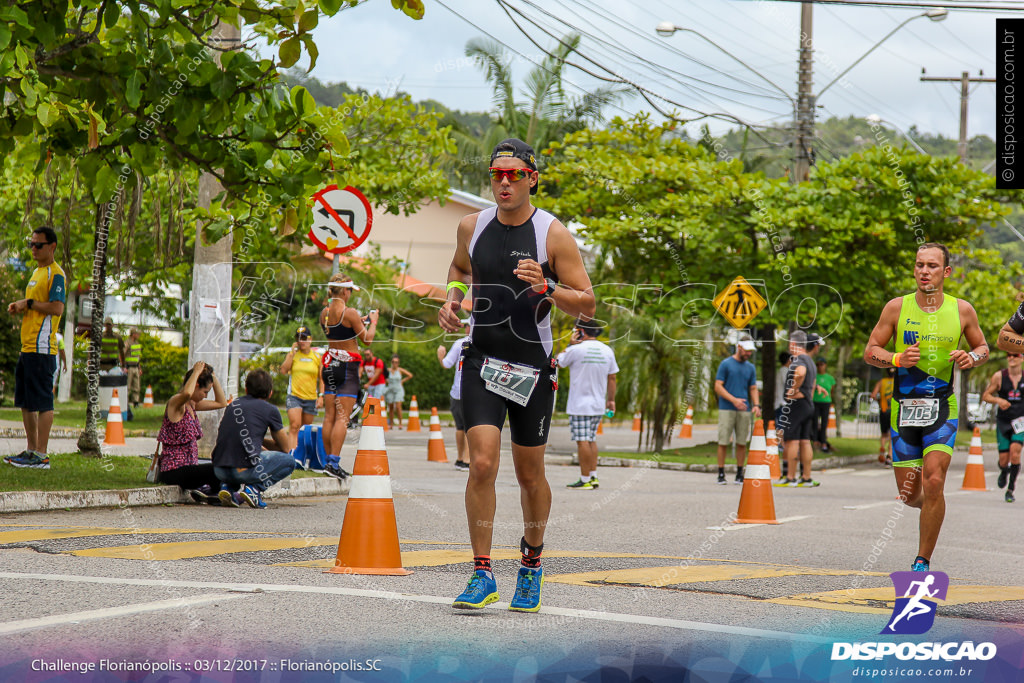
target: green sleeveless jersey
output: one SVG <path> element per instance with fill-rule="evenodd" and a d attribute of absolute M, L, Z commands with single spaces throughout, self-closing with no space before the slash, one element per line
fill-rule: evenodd
<path fill-rule="evenodd" d="M 903 297 L 895 338 L 895 351 L 902 352 L 918 341 L 921 355 L 919 362 L 912 368 L 898 368 L 894 394 L 896 398 L 943 398 L 948 400 L 951 415 L 956 415 L 957 401 L 953 386 L 954 363 L 948 356 L 959 347 L 962 331 L 957 299 L 947 294 L 943 295 L 943 303 L 935 313 L 927 313 L 919 307 L 913 293 Z"/>

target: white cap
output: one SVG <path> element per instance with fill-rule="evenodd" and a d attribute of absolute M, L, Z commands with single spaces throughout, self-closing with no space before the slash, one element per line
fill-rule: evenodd
<path fill-rule="evenodd" d="M 755 351 L 756 347 L 754 342 L 750 340 L 740 340 L 737 345 L 738 347 L 748 351 Z"/>
<path fill-rule="evenodd" d="M 356 291 L 361 291 L 361 288 L 352 281 L 345 281 L 341 282 L 328 282 L 327 285 L 330 288 L 348 288 L 352 289 Z"/>

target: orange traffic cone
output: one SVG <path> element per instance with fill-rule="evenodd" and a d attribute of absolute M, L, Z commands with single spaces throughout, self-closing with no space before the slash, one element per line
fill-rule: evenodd
<path fill-rule="evenodd" d="M 766 437 L 767 446 L 766 451 L 766 459 L 769 466 L 772 482 L 781 478 L 780 455 L 774 421 L 769 421 Z"/>
<path fill-rule="evenodd" d="M 693 407 L 688 405 L 687 410 L 678 435 L 678 438 L 692 438 L 693 416 Z"/>
<path fill-rule="evenodd" d="M 762 420 L 754 420 L 754 430 L 750 445 L 748 462 L 744 472 L 743 485 L 736 522 L 743 523 L 778 524 L 775 513 L 770 469 L 766 461 L 766 442 Z"/>
<path fill-rule="evenodd" d="M 601 420 L 598 425 L 598 427 L 596 433 L 598 435 L 602 435 L 603 433 L 603 420 Z"/>
<path fill-rule="evenodd" d="M 634 413 L 632 427 L 632 431 L 637 432 L 641 431 L 641 413 L 639 412 Z"/>
<path fill-rule="evenodd" d="M 421 432 L 421 426 L 418 408 L 417 398 L 414 394 L 411 400 L 409 412 L 409 417 L 406 432 Z"/>
<path fill-rule="evenodd" d="M 974 491 L 987 491 L 984 473 L 983 451 L 980 433 L 980 428 L 975 427 L 971 441 L 964 477 L 963 484 L 961 490 Z"/>
<path fill-rule="evenodd" d="M 384 420 L 380 399 L 368 398 L 364 407 L 360 436 L 335 564 L 327 573 L 385 575 L 407 575 L 413 573 L 403 568 L 384 437 Z"/>
<path fill-rule="evenodd" d="M 118 390 L 114 387 L 109 410 L 105 434 L 104 445 L 126 445 Z"/>
<path fill-rule="evenodd" d="M 433 406 L 431 414 L 429 426 L 430 433 L 428 443 L 428 462 L 435 462 L 448 463 L 448 459 L 442 435 L 440 423 L 437 408 Z"/>
<path fill-rule="evenodd" d="M 828 434 L 834 436 L 837 429 L 836 416 L 834 405 L 833 403 L 830 407 L 829 415 L 827 425 L 827 430 L 830 430 Z"/>
<path fill-rule="evenodd" d="M 151 385 L 147 385 L 142 408 L 150 408 L 154 407 L 154 397 Z"/>

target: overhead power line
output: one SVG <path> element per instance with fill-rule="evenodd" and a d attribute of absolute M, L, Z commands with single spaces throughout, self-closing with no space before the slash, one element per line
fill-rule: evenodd
<path fill-rule="evenodd" d="M 975 2 L 971 3 L 945 2 L 905 2 L 897 0 L 756 0 L 760 1 L 801 3 L 806 1 L 814 4 L 827 5 L 876 7 L 880 6 L 889 7 L 896 7 L 927 10 L 937 8 L 994 12 L 1009 12 L 1024 13 L 1024 5 L 1018 4 L 991 4 Z"/>

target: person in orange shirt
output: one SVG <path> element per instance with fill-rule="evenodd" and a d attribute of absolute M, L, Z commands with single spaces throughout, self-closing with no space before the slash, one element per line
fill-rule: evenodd
<path fill-rule="evenodd" d="M 877 382 L 869 398 L 878 400 L 879 408 L 880 442 L 879 461 L 891 466 L 891 438 L 890 434 L 891 426 L 891 401 L 893 394 L 895 369 L 888 368 L 884 377 Z"/>

